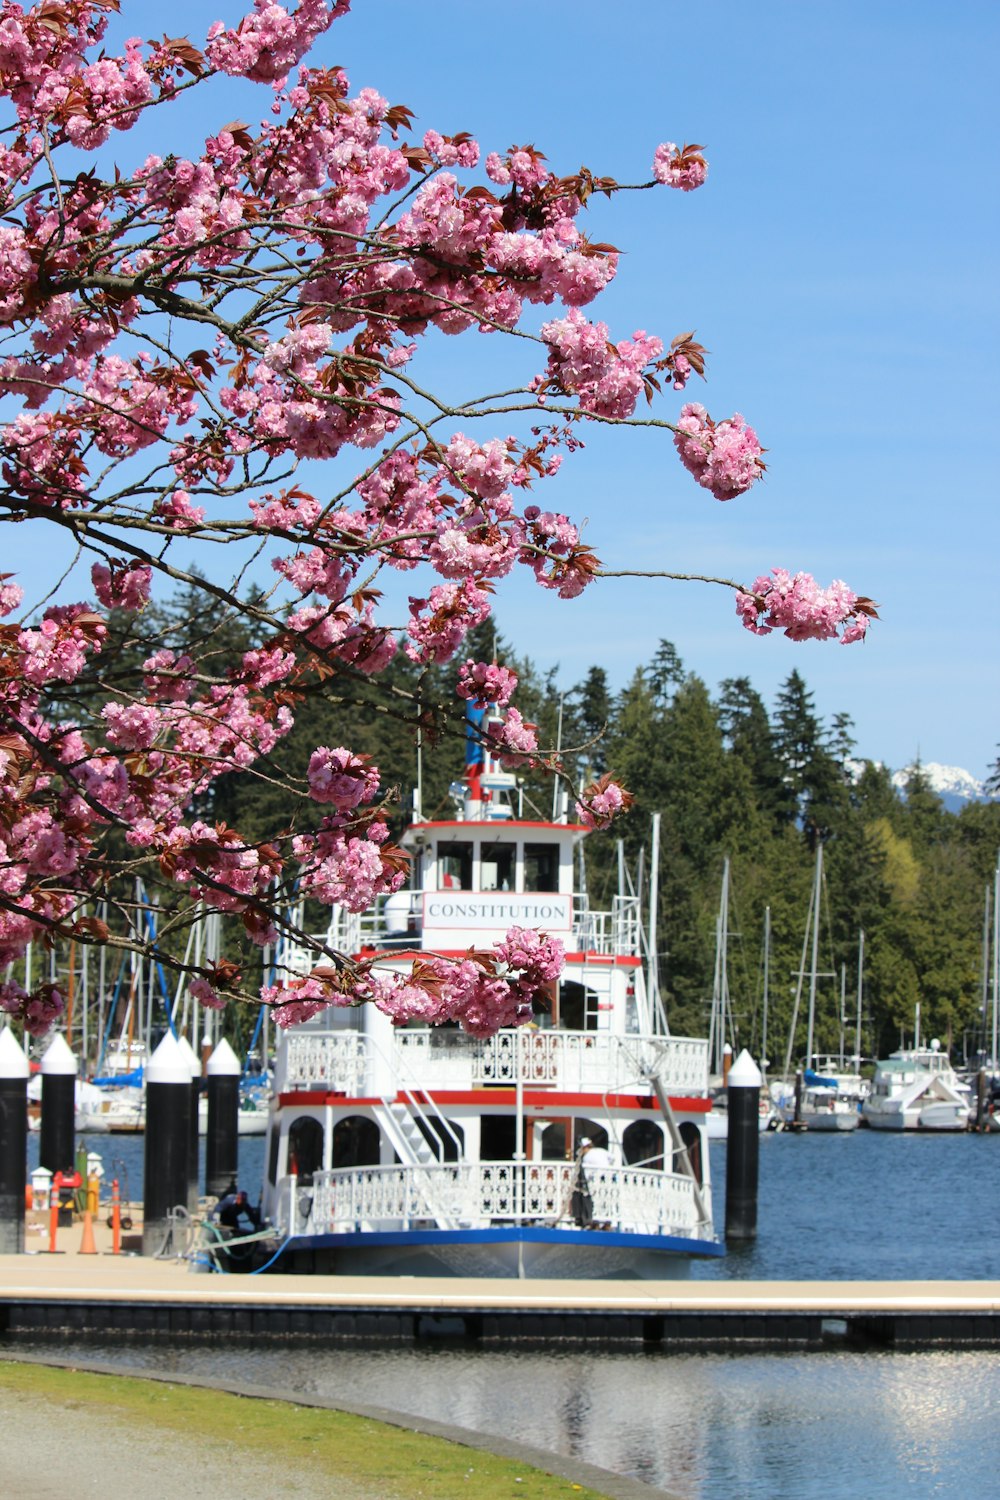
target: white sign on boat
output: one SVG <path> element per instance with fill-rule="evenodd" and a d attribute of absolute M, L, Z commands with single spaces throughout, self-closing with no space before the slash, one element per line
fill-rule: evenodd
<path fill-rule="evenodd" d="M 424 929 L 494 929 L 505 932 L 511 926 L 540 927 L 547 931 L 570 931 L 572 919 L 572 896 L 553 893 L 531 894 L 501 892 L 489 894 L 445 891 L 424 894 Z"/>

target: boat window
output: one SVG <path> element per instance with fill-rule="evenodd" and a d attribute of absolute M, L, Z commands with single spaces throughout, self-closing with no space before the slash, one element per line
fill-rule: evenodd
<path fill-rule="evenodd" d="M 443 1161 L 456 1161 L 459 1157 L 459 1148 L 464 1148 L 464 1132 L 461 1126 L 450 1121 L 446 1123 L 435 1117 L 431 1117 L 426 1120 L 418 1118 L 416 1122 L 421 1133 L 435 1154 L 437 1159 Z"/>
<path fill-rule="evenodd" d="M 581 1032 L 597 1029 L 599 1010 L 599 998 L 598 993 L 574 980 L 560 980 L 558 991 L 558 1010 L 557 1025 L 564 1030 Z"/>
<path fill-rule="evenodd" d="M 340 1120 L 334 1128 L 332 1165 L 336 1169 L 380 1164 L 381 1138 L 379 1129 L 374 1120 L 364 1116 L 351 1116 Z"/>
<path fill-rule="evenodd" d="M 664 1138 L 662 1128 L 651 1119 L 641 1119 L 632 1122 L 624 1131 L 622 1145 L 625 1164 L 648 1170 L 662 1170 L 664 1158 Z"/>
<path fill-rule="evenodd" d="M 567 1151 L 567 1122 L 563 1120 L 555 1120 L 541 1132 L 541 1154 L 543 1160 L 569 1160 L 578 1153 L 581 1140 L 588 1137 L 595 1145 L 608 1146 L 608 1132 L 592 1120 L 577 1118 L 572 1121 L 572 1131 L 573 1145 L 572 1150 Z"/>
<path fill-rule="evenodd" d="M 685 1121 L 679 1125 L 680 1136 L 687 1150 L 687 1158 L 690 1169 L 699 1185 L 703 1182 L 701 1135 L 697 1126 L 692 1121 Z M 675 1153 L 673 1160 L 673 1172 L 686 1176 L 690 1175 L 680 1157 L 679 1153 Z"/>
<path fill-rule="evenodd" d="M 303 1116 L 296 1119 L 288 1129 L 287 1172 L 298 1176 L 300 1184 L 307 1185 L 312 1183 L 314 1174 L 322 1169 L 324 1134 L 322 1123 L 311 1116 Z"/>
<path fill-rule="evenodd" d="M 516 1120 L 514 1116 L 483 1115 L 481 1123 L 481 1143 L 480 1152 L 482 1161 L 510 1161 L 515 1158 L 516 1146 Z"/>
<path fill-rule="evenodd" d="M 472 890 L 472 843 L 464 841 L 449 841 L 438 844 L 437 881 L 438 889 L 443 890 L 449 889 Z"/>
<path fill-rule="evenodd" d="M 516 845 L 509 843 L 490 844 L 484 843 L 481 852 L 481 890 L 486 891 L 509 891 L 514 889 L 515 875 Z"/>
<path fill-rule="evenodd" d="M 270 1128 L 270 1135 L 267 1173 L 269 1182 L 274 1186 L 277 1182 L 278 1158 L 280 1139 L 279 1132 L 276 1125 L 272 1124 Z"/>
<path fill-rule="evenodd" d="M 524 890 L 530 892 L 554 892 L 558 890 L 559 850 L 557 844 L 526 843 L 524 847 Z"/>

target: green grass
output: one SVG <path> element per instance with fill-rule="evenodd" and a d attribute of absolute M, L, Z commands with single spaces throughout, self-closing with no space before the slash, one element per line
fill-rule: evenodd
<path fill-rule="evenodd" d="M 293 1463 L 301 1476 L 305 1465 L 320 1487 L 325 1481 L 336 1495 L 336 1481 L 378 1493 L 381 1500 L 467 1500 L 470 1495 L 531 1500 L 603 1500 L 599 1492 L 517 1462 L 365 1418 L 278 1401 L 250 1398 L 127 1376 L 106 1375 L 0 1360 L 0 1387 L 31 1396 L 53 1408 L 58 1431 L 58 1408 L 88 1409 L 124 1420 L 134 1429 L 139 1422 L 162 1431 L 203 1439 L 218 1453 L 222 1442 L 273 1460 L 277 1474 Z"/>

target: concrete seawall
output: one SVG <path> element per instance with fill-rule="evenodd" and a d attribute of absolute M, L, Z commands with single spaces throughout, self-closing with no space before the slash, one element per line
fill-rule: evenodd
<path fill-rule="evenodd" d="M 189 1262 L 110 1253 L 110 1232 L 99 1224 L 96 1254 L 79 1254 L 80 1228 L 59 1231 L 65 1252 L 0 1256 L 0 1335 L 12 1351 L 18 1338 L 71 1333 L 105 1337 L 264 1337 L 408 1343 L 453 1338 L 485 1345 L 522 1341 L 559 1342 L 598 1338 L 609 1343 L 670 1349 L 811 1349 L 842 1343 L 911 1349 L 940 1346 L 1000 1347 L 1000 1282 L 515 1281 L 494 1279 L 193 1274 Z"/>

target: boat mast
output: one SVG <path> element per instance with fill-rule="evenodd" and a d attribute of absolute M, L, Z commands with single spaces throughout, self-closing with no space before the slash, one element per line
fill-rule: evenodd
<path fill-rule="evenodd" d="M 726 1038 L 726 1021 L 728 1009 L 728 987 L 727 964 L 730 860 L 727 854 L 724 859 L 719 911 L 716 922 L 716 948 L 709 1036 L 709 1054 L 713 1072 L 721 1077 L 723 1070 L 723 1051 Z"/>
<path fill-rule="evenodd" d="M 816 991 L 817 983 L 819 926 L 823 857 L 823 848 L 821 840 L 817 845 L 817 855 L 814 882 L 812 920 L 812 937 L 807 1036 L 806 1065 L 810 1069 L 813 1065 L 813 1055 Z"/>
<path fill-rule="evenodd" d="M 993 958 L 992 979 L 993 991 L 991 1067 L 996 1073 L 998 1062 L 998 991 L 1000 991 L 1000 853 L 998 857 L 994 886 Z"/>
<path fill-rule="evenodd" d="M 806 967 L 806 960 L 809 949 L 810 932 L 813 919 L 813 911 L 814 901 L 811 895 L 797 979 L 783 1073 L 783 1077 L 787 1080 L 791 1077 L 791 1065 Z"/>
<path fill-rule="evenodd" d="M 771 911 L 769 904 L 765 908 L 764 931 L 763 980 L 762 1028 L 760 1066 L 765 1075 L 769 1065 L 769 1060 L 767 1052 L 768 1034 L 769 979 Z"/>
<path fill-rule="evenodd" d="M 661 1008 L 658 973 L 657 948 L 658 873 L 659 867 L 660 832 L 660 812 L 655 812 L 652 817 L 652 842 L 650 862 L 648 930 L 647 944 L 648 952 L 649 990 L 648 1000 L 650 1015 L 655 1017 Z"/>
<path fill-rule="evenodd" d="M 990 966 L 991 944 L 991 887 L 988 882 L 984 888 L 984 910 L 982 940 L 982 972 L 981 1017 L 979 1036 L 977 1044 L 982 1053 L 986 1051 L 988 1026 L 991 970 Z"/>
<path fill-rule="evenodd" d="M 862 1050 L 862 1004 L 864 949 L 865 939 L 864 930 L 860 928 L 859 934 L 857 985 L 856 1047 L 856 1063 L 855 1074 L 860 1077 Z"/>

